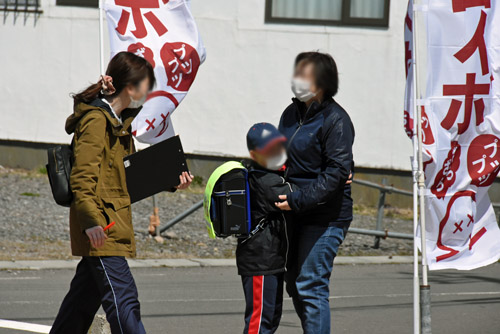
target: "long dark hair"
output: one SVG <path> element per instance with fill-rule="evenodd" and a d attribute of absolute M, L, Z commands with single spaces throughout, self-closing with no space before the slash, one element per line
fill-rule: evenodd
<path fill-rule="evenodd" d="M 111 76 L 113 80 L 113 85 L 116 91 L 109 97 L 117 96 L 122 90 L 130 84 L 137 85 L 146 78 L 149 78 L 150 91 L 154 87 L 155 81 L 154 71 L 152 66 L 146 59 L 129 52 L 119 52 L 113 57 L 109 63 L 106 71 L 106 75 Z M 82 102 L 85 103 L 89 103 L 98 98 L 105 96 L 101 93 L 103 86 L 100 79 L 98 82 L 89 86 L 89 87 L 77 94 L 72 94 L 75 105 Z"/>
<path fill-rule="evenodd" d="M 301 63 L 306 64 L 310 63 L 314 65 L 314 70 L 317 86 L 324 90 L 324 100 L 329 99 L 337 94 L 339 86 L 338 69 L 335 61 L 331 55 L 327 53 L 314 52 L 304 52 L 297 55 L 295 62 L 295 67 Z"/>

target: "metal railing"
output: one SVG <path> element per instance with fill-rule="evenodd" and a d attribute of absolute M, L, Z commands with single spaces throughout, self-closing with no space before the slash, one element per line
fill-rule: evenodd
<path fill-rule="evenodd" d="M 375 230 L 355 228 L 353 227 L 349 228 L 350 233 L 374 236 L 374 248 L 380 248 L 380 239 L 395 238 L 413 240 L 413 234 L 394 232 L 385 229 L 383 224 L 384 214 L 386 195 L 391 194 L 398 194 L 406 196 L 413 196 L 412 192 L 407 190 L 396 188 L 387 184 L 387 179 L 383 178 L 382 180 L 382 184 L 364 180 L 354 179 L 352 183 L 379 190 L 379 197 L 377 205 L 377 213 L 376 226 Z M 159 229 L 161 234 L 165 231 L 178 223 L 198 210 L 203 207 L 203 200 L 201 200 L 185 211 L 169 221 L 165 225 Z M 500 210 L 500 203 L 493 203 L 493 208 Z"/>
<path fill-rule="evenodd" d="M 379 190 L 379 199 L 377 205 L 376 227 L 375 230 L 353 228 L 349 228 L 349 232 L 351 233 L 367 235 L 371 235 L 375 237 L 374 242 L 374 248 L 377 249 L 380 247 L 380 239 L 395 238 L 413 240 L 413 234 L 409 234 L 396 232 L 391 232 L 387 229 L 385 229 L 383 224 L 384 214 L 386 195 L 393 193 L 408 196 L 413 196 L 412 192 L 387 185 L 387 179 L 383 177 L 381 185 L 370 181 L 354 179 L 353 183 Z"/>
<path fill-rule="evenodd" d="M 203 200 L 201 200 L 182 213 L 177 216 L 169 221 L 164 226 L 160 228 L 160 233 L 162 233 L 168 229 L 172 227 L 187 217 L 195 212 L 199 209 L 203 207 Z"/>

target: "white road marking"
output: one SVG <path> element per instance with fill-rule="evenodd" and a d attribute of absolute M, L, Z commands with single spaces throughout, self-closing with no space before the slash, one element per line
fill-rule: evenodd
<path fill-rule="evenodd" d="M 17 300 L 13 300 L 11 301 L 0 301 L 0 305 L 7 305 L 14 304 L 29 305 L 42 304 L 46 305 L 51 304 L 60 304 L 60 301 L 33 301 Z"/>
<path fill-rule="evenodd" d="M 184 303 L 193 302 L 239 302 L 244 301 L 244 298 L 207 298 L 203 299 L 146 299 L 140 300 L 141 304 L 154 303 L 171 303 L 180 302 Z M 357 295 L 333 296 L 328 297 L 332 300 L 363 298 L 397 298 L 412 297 L 412 294 L 409 293 L 403 294 Z M 454 292 L 432 293 L 431 295 L 435 297 L 454 296 L 479 296 L 490 295 L 488 296 L 500 295 L 500 291 L 487 292 Z M 0 305 L 19 304 L 23 304 L 28 305 L 33 304 L 42 304 L 46 305 L 51 304 L 57 304 L 60 302 L 52 301 L 37 301 L 16 300 L 12 301 L 0 301 Z M 291 297 L 285 297 L 284 300 L 291 300 Z"/>
<path fill-rule="evenodd" d="M 17 277 L 13 276 L 11 277 L 0 277 L 0 280 L 34 280 L 41 279 L 41 277 Z"/>
<path fill-rule="evenodd" d="M 0 319 L 0 328 L 4 328 L 18 330 L 31 332 L 36 333 L 49 333 L 51 328 L 51 326 L 27 323 L 15 321 L 6 320 Z"/>
<path fill-rule="evenodd" d="M 245 300 L 242 298 L 208 298 L 204 299 L 163 299 L 141 300 L 141 304 L 146 303 L 157 303 L 180 302 L 239 302 Z M 401 294 L 359 295 L 331 296 L 328 298 L 332 300 L 335 299 L 344 299 L 367 298 L 395 298 L 412 297 L 412 294 L 408 293 L 409 294 Z M 438 293 L 432 293 L 431 295 L 436 297 L 445 296 L 471 296 L 478 295 L 476 296 L 487 295 L 500 295 L 500 291 L 494 291 L 492 292 L 460 292 Z M 285 297 L 284 300 L 291 300 L 291 297 Z"/>

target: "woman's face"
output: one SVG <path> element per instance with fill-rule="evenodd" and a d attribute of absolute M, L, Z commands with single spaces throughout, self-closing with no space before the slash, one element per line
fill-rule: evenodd
<path fill-rule="evenodd" d="M 300 79 L 304 81 L 306 81 L 310 83 L 310 91 L 313 93 L 317 95 L 319 94 L 319 90 L 316 85 L 316 79 L 314 73 L 314 65 L 311 63 L 305 63 L 304 61 L 300 61 L 295 68 L 294 74 L 294 78 Z"/>
<path fill-rule="evenodd" d="M 149 78 L 146 77 L 146 78 L 141 81 L 138 85 L 134 86 L 133 85 L 129 85 L 128 90 L 127 88 L 130 98 L 133 100 L 139 101 L 145 98 L 149 92 Z"/>

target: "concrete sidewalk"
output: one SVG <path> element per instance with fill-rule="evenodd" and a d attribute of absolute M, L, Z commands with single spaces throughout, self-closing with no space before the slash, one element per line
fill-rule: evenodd
<path fill-rule="evenodd" d="M 128 261 L 131 268 L 150 268 L 167 267 L 174 268 L 197 267 L 232 267 L 236 265 L 235 259 L 199 259 L 194 258 L 190 259 L 129 259 Z M 0 270 L 32 270 L 55 269 L 66 269 L 75 268 L 79 260 L 26 260 L 22 261 L 0 261 Z M 340 256 L 335 259 L 335 265 L 353 265 L 376 264 L 404 264 L 413 262 L 413 256 L 347 256 Z"/>

